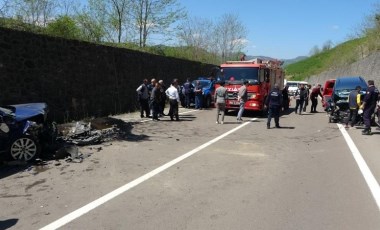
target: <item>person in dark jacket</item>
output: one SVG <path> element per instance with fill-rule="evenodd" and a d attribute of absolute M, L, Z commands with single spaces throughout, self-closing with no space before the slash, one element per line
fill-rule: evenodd
<path fill-rule="evenodd" d="M 183 88 L 183 93 L 185 97 L 185 106 L 186 108 L 190 108 L 191 100 L 192 95 L 194 90 L 194 87 L 190 79 L 191 78 L 187 78 L 187 81 L 184 83 Z"/>
<path fill-rule="evenodd" d="M 287 84 L 282 91 L 283 103 L 283 105 L 282 106 L 284 111 L 287 111 L 289 108 L 289 94 L 288 90 L 289 86 Z"/>
<path fill-rule="evenodd" d="M 349 109 L 350 111 L 349 116 L 346 121 L 346 128 L 348 128 L 348 124 L 351 119 L 351 127 L 353 127 L 354 126 L 356 122 L 356 118 L 358 113 L 358 110 L 361 104 L 361 99 L 360 101 L 361 95 L 360 96 L 361 87 L 356 85 L 355 90 L 351 91 L 348 97 Z"/>
<path fill-rule="evenodd" d="M 307 100 L 307 98 L 308 94 L 306 89 L 305 88 L 304 84 L 300 84 L 299 88 L 296 92 L 294 96 L 296 100 L 295 114 L 296 113 L 297 113 L 299 107 L 299 114 L 301 115 L 302 113 L 305 100 Z"/>
<path fill-rule="evenodd" d="M 155 85 L 155 86 L 152 90 L 150 98 L 150 102 L 152 111 L 152 119 L 153 121 L 157 121 L 161 119 L 158 119 L 158 115 L 160 111 L 159 110 L 159 106 L 161 102 L 161 94 L 160 90 L 161 86 L 160 83 L 156 82 Z"/>
<path fill-rule="evenodd" d="M 281 108 L 283 102 L 282 93 L 279 88 L 279 85 L 276 83 L 274 86 L 274 87 L 270 92 L 267 98 L 266 97 L 265 105 L 268 109 L 268 116 L 267 125 L 267 129 L 270 129 L 270 125 L 272 117 L 274 118 L 275 122 L 275 127 L 277 128 L 281 128 L 280 123 L 279 125 L 279 120 Z"/>
<path fill-rule="evenodd" d="M 368 86 L 366 94 L 363 100 L 363 105 L 362 103 L 361 107 L 363 110 L 363 118 L 365 126 L 365 128 L 362 132 L 363 135 L 371 135 L 371 117 L 374 112 L 378 98 L 379 91 L 378 90 L 374 85 L 374 81 L 372 80 L 368 80 Z"/>
<path fill-rule="evenodd" d="M 144 110 L 145 112 L 146 117 L 150 117 L 149 100 L 149 94 L 147 84 L 148 84 L 148 80 L 146 79 L 144 79 L 142 84 L 136 89 L 136 91 L 138 95 L 138 101 L 140 105 L 140 117 L 143 118 L 144 116 Z"/>
<path fill-rule="evenodd" d="M 317 108 L 318 101 L 318 97 L 319 95 L 322 99 L 322 103 L 323 101 L 323 97 L 321 93 L 321 85 L 319 84 L 317 84 L 317 86 L 313 88 L 311 94 L 310 93 L 310 98 L 312 103 L 311 107 L 311 111 L 309 112 L 313 113 L 317 113 L 316 106 Z"/>
<path fill-rule="evenodd" d="M 167 88 L 163 81 L 164 80 L 159 80 L 160 86 L 161 98 L 161 102 L 159 106 L 159 116 L 163 116 L 165 115 L 164 112 L 165 107 L 166 103 L 166 92 L 165 92 Z"/>

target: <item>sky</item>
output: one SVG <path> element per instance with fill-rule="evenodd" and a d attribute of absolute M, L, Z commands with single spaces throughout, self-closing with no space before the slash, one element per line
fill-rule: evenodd
<path fill-rule="evenodd" d="M 375 4 L 380 4 L 380 0 L 273 0 L 269 1 L 261 0 L 194 0 L 177 0 L 188 12 L 188 16 L 193 17 L 217 20 L 225 14 L 237 14 L 239 19 L 244 25 L 248 31 L 247 45 L 243 52 L 250 56 L 266 56 L 279 59 L 291 59 L 300 56 L 309 56 L 313 47 L 317 46 L 320 48 L 328 41 L 332 42 L 334 46 L 352 38 L 369 15 L 370 15 L 377 9 Z"/>

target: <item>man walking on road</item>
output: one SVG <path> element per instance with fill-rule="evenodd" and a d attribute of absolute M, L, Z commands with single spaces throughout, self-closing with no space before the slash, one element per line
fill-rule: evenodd
<path fill-rule="evenodd" d="M 217 110 L 217 116 L 216 123 L 219 124 L 219 114 L 221 114 L 221 124 L 225 123 L 224 122 L 225 110 L 227 94 L 227 89 L 224 87 L 225 83 L 226 82 L 222 81 L 220 82 L 220 86 L 215 92 L 215 103 Z"/>
<path fill-rule="evenodd" d="M 238 95 L 238 99 L 240 107 L 239 110 L 237 117 L 237 120 L 238 122 L 243 121 L 241 117 L 242 117 L 244 111 L 244 107 L 247 100 L 247 88 L 248 82 L 249 81 L 245 80 L 239 90 Z"/>
<path fill-rule="evenodd" d="M 273 86 L 275 87 L 270 91 L 269 95 L 266 100 L 265 105 L 265 107 L 269 108 L 268 118 L 267 123 L 267 129 L 270 129 L 270 125 L 272 117 L 274 118 L 275 122 L 275 127 L 277 128 L 281 128 L 281 126 L 279 124 L 279 119 L 281 108 L 283 101 L 282 94 L 280 90 L 279 91 L 279 86 L 277 83 Z"/>

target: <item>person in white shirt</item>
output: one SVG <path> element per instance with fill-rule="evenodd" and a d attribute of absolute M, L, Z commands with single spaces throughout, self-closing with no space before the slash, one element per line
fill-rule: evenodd
<path fill-rule="evenodd" d="M 177 122 L 178 121 L 179 121 L 178 109 L 178 105 L 180 101 L 178 90 L 178 80 L 176 79 L 174 79 L 171 85 L 165 92 L 169 100 L 170 107 L 169 111 L 169 115 L 172 121 L 173 121 L 175 116 Z"/>

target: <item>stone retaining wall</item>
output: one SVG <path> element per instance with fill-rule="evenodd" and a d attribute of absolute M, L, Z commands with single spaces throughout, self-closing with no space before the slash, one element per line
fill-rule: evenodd
<path fill-rule="evenodd" d="M 136 89 L 141 83 L 144 78 L 153 78 L 162 79 L 168 85 L 174 77 L 183 82 L 188 77 L 208 76 L 213 66 L 185 60 L 160 56 L 126 49 L 103 46 L 85 42 L 45 36 L 29 33 L 0 28 L 0 105 L 37 102 L 47 102 L 50 108 L 50 119 L 60 122 L 76 120 L 92 116 L 103 116 L 128 112 L 136 110 Z"/>
<path fill-rule="evenodd" d="M 305 80 L 311 83 L 311 84 L 320 83 L 323 85 L 326 80 L 331 79 L 335 79 L 342 76 L 362 76 L 366 80 L 374 80 L 377 87 L 380 88 L 380 53 L 375 53 L 365 58 L 350 65 L 344 67 L 326 71 L 318 75 L 313 75 Z"/>

